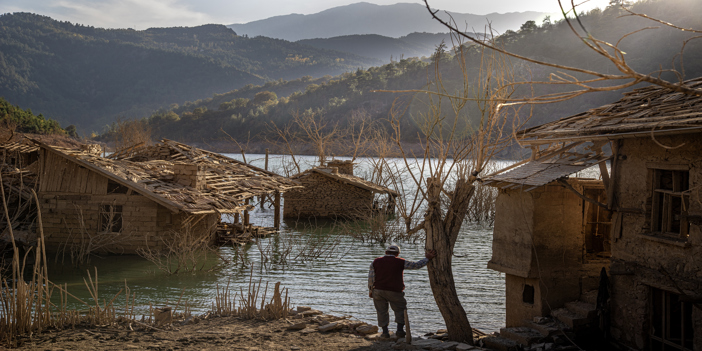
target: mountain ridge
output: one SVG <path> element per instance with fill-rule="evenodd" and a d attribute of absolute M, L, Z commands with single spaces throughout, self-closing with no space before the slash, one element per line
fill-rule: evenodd
<path fill-rule="evenodd" d="M 339 74 L 380 63 L 375 60 L 265 37 L 251 38 L 242 37 L 223 25 L 206 25 L 195 27 L 153 28 L 138 31 L 130 29 L 105 29 L 54 20 L 50 17 L 27 13 L 0 14 L 0 26 L 3 34 L 0 38 L 0 94 L 11 102 L 52 117 L 64 125 L 72 124 L 97 131 L 118 117 L 131 118 L 144 116 L 161 107 L 203 98 L 253 84 L 261 85 L 268 80 L 293 79 L 309 75 L 318 77 Z"/>
<path fill-rule="evenodd" d="M 394 38 L 398 38 L 414 32 L 424 32 L 435 33 L 446 32 L 446 28 L 434 20 L 423 5 L 406 3 L 400 3 L 392 5 L 379 5 L 362 2 L 348 5 L 335 7 L 316 13 L 307 15 L 299 14 L 281 15 L 241 24 L 226 25 L 241 35 L 256 36 L 264 36 L 292 41 L 308 39 L 320 39 L 350 35 L 369 34 L 376 34 Z M 450 15 L 457 23 L 469 23 L 471 29 L 484 27 L 489 19 L 494 30 L 501 32 L 518 29 L 520 25 L 529 20 L 536 20 L 543 16 L 547 13 L 531 11 L 524 12 L 494 13 L 483 15 L 439 11 L 438 15 L 448 20 Z"/>

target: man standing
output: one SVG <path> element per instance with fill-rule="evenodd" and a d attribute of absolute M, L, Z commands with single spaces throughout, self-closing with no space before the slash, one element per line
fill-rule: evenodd
<path fill-rule="evenodd" d="M 393 310 L 397 327 L 396 335 L 403 338 L 406 334 L 404 330 L 404 312 L 406 308 L 406 301 L 403 293 L 404 288 L 403 273 L 404 269 L 419 269 L 425 266 L 429 260 L 436 256 L 436 250 L 430 250 L 425 254 L 425 258 L 415 262 L 407 261 L 399 257 L 400 250 L 398 246 L 394 245 L 390 245 L 385 252 L 385 256 L 375 259 L 371 265 L 368 277 L 369 297 L 373 298 L 375 308 L 377 312 L 378 324 L 383 330 L 381 337 L 389 338 L 388 328 L 389 322 L 388 303 Z"/>

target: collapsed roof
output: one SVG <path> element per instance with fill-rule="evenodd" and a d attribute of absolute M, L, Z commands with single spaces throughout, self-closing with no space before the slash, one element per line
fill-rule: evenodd
<path fill-rule="evenodd" d="M 606 140 L 635 137 L 644 137 L 655 133 L 656 135 L 689 133 L 702 131 L 702 96 L 688 95 L 658 86 L 649 86 L 625 93 L 623 98 L 613 103 L 609 104 L 538 126 L 526 129 L 517 133 L 521 145 L 531 145 L 562 141 L 592 140 Z M 702 89 L 702 78 L 697 78 L 686 82 L 689 87 L 693 88 Z"/>
<path fill-rule="evenodd" d="M 283 191 L 300 186 L 291 180 L 223 156 L 171 141 L 165 141 L 153 147 L 143 147 L 129 155 L 116 155 L 109 159 L 87 151 L 45 145 L 37 141 L 33 141 L 45 149 L 49 151 L 105 176 L 109 179 L 149 198 L 174 212 L 182 211 L 190 214 L 227 213 L 237 212 L 250 208 L 244 201 L 254 196 L 277 191 Z M 202 190 L 176 182 L 173 168 L 176 163 L 198 164 L 203 169 L 206 185 Z M 166 155 L 167 150 L 176 150 L 176 152 Z"/>
<path fill-rule="evenodd" d="M 387 194 L 393 196 L 398 196 L 397 192 L 393 190 L 374 183 L 353 175 L 335 172 L 330 168 L 322 167 L 316 167 L 297 174 L 290 177 L 292 179 L 300 179 L 313 173 L 322 175 L 338 181 L 376 193 Z"/>

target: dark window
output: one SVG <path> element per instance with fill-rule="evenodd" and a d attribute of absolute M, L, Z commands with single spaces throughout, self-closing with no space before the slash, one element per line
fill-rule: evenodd
<path fill-rule="evenodd" d="M 692 350 L 694 333 L 692 322 L 692 303 L 688 302 L 682 302 L 679 295 L 651 287 L 651 317 L 650 340 L 651 349 L 656 351 L 661 350 L 665 351 L 670 350 Z"/>
<path fill-rule="evenodd" d="M 687 239 L 690 225 L 687 219 L 687 211 L 689 207 L 689 196 L 686 192 L 689 188 L 689 171 L 653 169 L 653 176 L 651 217 L 651 230 L 664 235 L 683 239 Z"/>
<path fill-rule="evenodd" d="M 523 302 L 525 303 L 534 304 L 534 297 L 535 291 L 533 286 L 531 285 L 526 284 L 524 285 L 523 294 Z"/>
<path fill-rule="evenodd" d="M 127 194 L 127 193 L 129 189 L 126 187 L 122 185 L 111 180 L 108 180 L 107 189 L 107 193 L 110 194 Z"/>
<path fill-rule="evenodd" d="M 594 205 L 583 200 L 584 229 L 585 239 L 586 259 L 590 260 L 604 257 L 607 258 L 611 256 L 610 251 L 610 240 L 611 212 L 599 206 Z M 582 193 L 587 197 L 602 203 L 607 203 L 606 195 L 604 189 L 596 188 L 585 188 Z"/>
<path fill-rule="evenodd" d="M 122 205 L 102 205 L 100 212 L 100 232 L 105 233 L 117 233 L 121 232 L 122 228 Z"/>

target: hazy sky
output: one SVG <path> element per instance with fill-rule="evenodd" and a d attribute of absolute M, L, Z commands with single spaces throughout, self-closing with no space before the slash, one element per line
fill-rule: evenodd
<path fill-rule="evenodd" d="M 305 14 L 315 13 L 334 7 L 360 2 L 360 0 L 182 0 L 0 0 L 0 13 L 21 12 L 30 12 L 48 16 L 55 19 L 99 27 L 145 29 L 151 27 L 192 26 L 210 23 L 228 24 L 249 22 L 274 16 L 294 13 Z M 430 0 L 430 5 L 434 8 L 462 13 L 482 14 L 529 11 L 558 12 L 558 0 Z M 585 10 L 595 7 L 605 7 L 610 0 L 591 0 L 577 8 Z M 388 5 L 400 2 L 422 2 L 416 1 L 386 0 L 365 0 L 380 5 Z M 565 3 L 571 0 L 561 0 Z M 584 0 L 574 0 L 578 3 Z"/>

